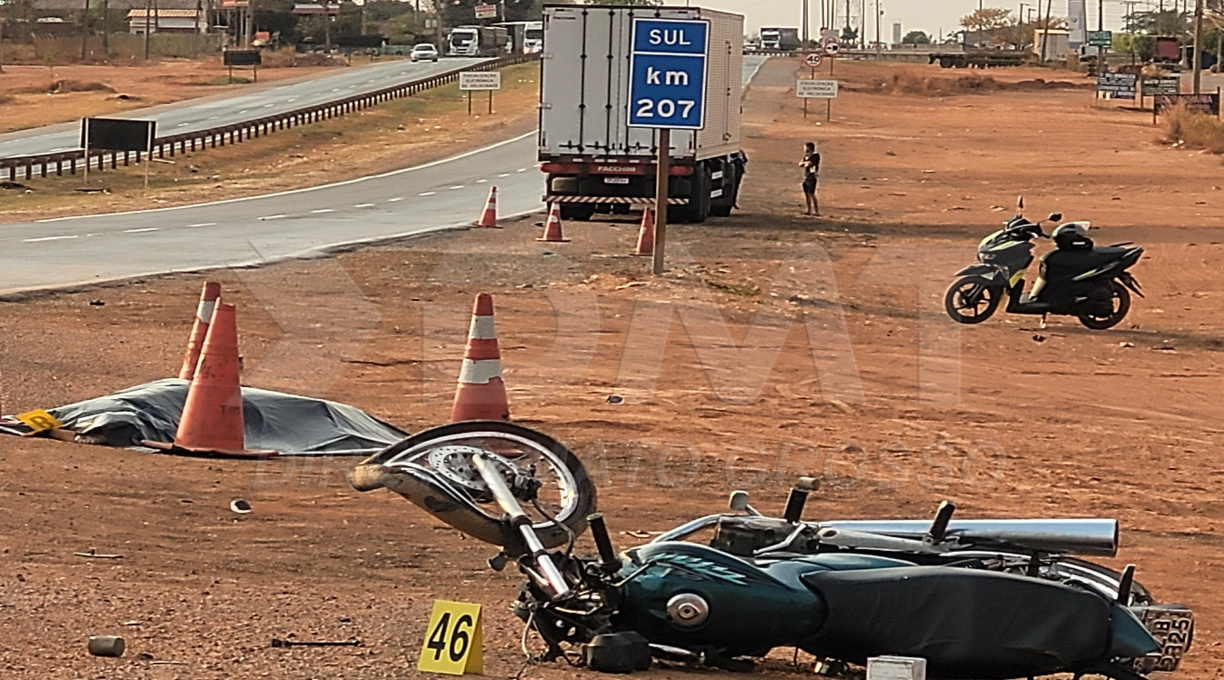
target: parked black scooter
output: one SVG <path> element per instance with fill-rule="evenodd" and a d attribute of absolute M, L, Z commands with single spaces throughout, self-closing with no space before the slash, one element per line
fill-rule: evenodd
<path fill-rule="evenodd" d="M 1108 329 L 1120 323 L 1129 311 L 1131 291 L 1143 298 L 1139 284 L 1127 270 L 1136 263 L 1145 250 L 1128 242 L 1097 248 L 1087 234 L 1089 222 L 1070 222 L 1059 225 L 1050 236 L 1044 232 L 1040 222 L 1034 223 L 1017 214 L 1005 222 L 1005 228 L 984 238 L 978 249 L 978 264 L 963 268 L 945 295 L 945 308 L 952 320 L 965 324 L 981 323 L 992 316 L 1006 293 L 1008 300 L 1007 313 L 1041 315 L 1043 326 L 1047 314 L 1076 316 L 1084 326 L 1095 330 Z M 1029 293 L 1024 292 L 1024 273 L 1033 261 L 1034 238 L 1052 238 L 1058 248 L 1041 257 L 1039 277 Z M 1045 221 L 1057 222 L 1063 215 L 1053 212 Z"/>

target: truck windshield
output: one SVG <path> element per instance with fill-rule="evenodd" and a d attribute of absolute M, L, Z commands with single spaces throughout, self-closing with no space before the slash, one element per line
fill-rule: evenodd
<path fill-rule="evenodd" d="M 530 40 L 542 40 L 543 36 L 543 30 L 540 28 L 530 28 L 525 30 L 525 39 Z"/>

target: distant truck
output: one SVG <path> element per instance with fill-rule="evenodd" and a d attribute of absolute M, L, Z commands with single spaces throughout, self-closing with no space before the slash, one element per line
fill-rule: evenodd
<path fill-rule="evenodd" d="M 505 27 L 497 26 L 461 26 L 452 29 L 447 39 L 446 48 L 447 54 L 453 56 L 482 57 L 495 57 L 504 55 L 509 51 L 510 41 L 508 32 Z"/>
<path fill-rule="evenodd" d="M 767 27 L 760 30 L 760 44 L 762 49 L 767 50 L 793 51 L 799 49 L 801 45 L 798 28 L 781 28 Z"/>
<path fill-rule="evenodd" d="M 708 215 L 728 216 L 735 205 L 746 160 L 740 148 L 742 78 L 743 16 L 701 8 L 562 5 L 544 7 L 544 50 L 542 54 L 537 157 L 546 176 L 544 202 L 560 204 L 562 219 L 588 220 L 597 212 L 625 213 L 654 203 L 656 176 L 656 130 L 629 126 L 629 56 L 633 16 L 681 20 L 706 20 L 710 23 L 704 110 L 706 127 L 697 131 L 676 129 L 671 132 L 672 153 L 668 191 L 670 219 L 701 223 Z"/>
<path fill-rule="evenodd" d="M 540 52 L 542 46 L 543 26 L 542 21 L 522 21 L 518 22 L 506 22 L 495 25 L 506 28 L 510 42 L 510 51 L 514 53 L 532 54 Z"/>
<path fill-rule="evenodd" d="M 1174 37 L 1161 36 L 1154 39 L 1152 50 L 1152 61 L 1156 63 L 1173 63 L 1180 62 L 1182 57 L 1182 52 L 1178 38 Z"/>
<path fill-rule="evenodd" d="M 988 68 L 997 67 L 1020 66 L 1026 62 L 1029 54 L 1024 50 L 1014 50 L 967 48 L 962 51 L 954 52 L 939 52 L 927 54 L 930 65 L 937 63 L 943 68 Z"/>

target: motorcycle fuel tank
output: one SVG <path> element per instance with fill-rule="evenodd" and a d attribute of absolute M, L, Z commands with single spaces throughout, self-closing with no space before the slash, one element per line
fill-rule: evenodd
<path fill-rule="evenodd" d="M 826 610 L 821 600 L 798 580 L 797 569 L 764 570 L 726 553 L 693 543 L 673 542 L 649 544 L 627 552 L 630 559 L 620 572 L 623 578 L 639 572 L 625 584 L 617 625 L 643 634 L 650 642 L 693 650 L 711 649 L 727 655 L 759 655 L 776 646 L 794 644 L 823 624 Z M 812 570 L 812 564 L 801 570 Z"/>

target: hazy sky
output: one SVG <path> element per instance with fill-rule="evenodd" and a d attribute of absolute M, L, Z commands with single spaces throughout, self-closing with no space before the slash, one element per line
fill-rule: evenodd
<path fill-rule="evenodd" d="M 922 30 L 936 38 L 941 28 L 945 34 L 959 30 L 959 19 L 978 8 L 978 0 L 878 0 L 882 15 L 880 25 L 884 41 L 890 40 L 893 22 L 901 22 L 903 33 L 912 30 Z M 799 26 L 802 9 L 801 0 L 693 0 L 691 4 L 739 13 L 745 15 L 748 34 L 755 34 L 761 26 Z M 1106 30 L 1116 30 L 1121 27 L 1125 6 L 1120 0 L 1103 0 Z M 845 0 L 808 0 L 811 14 L 811 29 L 815 33 L 821 12 L 822 1 L 838 2 L 838 26 L 844 25 Z M 996 1 L 983 0 L 986 7 L 1005 7 L 1018 15 L 1020 8 L 1019 0 Z M 1089 29 L 1096 29 L 1098 0 L 1086 0 L 1088 7 Z M 1065 17 L 1067 13 L 1067 0 L 1052 0 L 1052 15 Z M 861 0 L 850 0 L 853 18 L 852 25 L 858 25 Z M 867 0 L 867 15 L 871 19 L 876 0 Z M 869 39 L 875 40 L 875 25 L 870 23 L 867 34 Z M 1033 7 L 1039 0 L 1030 0 L 1024 5 Z M 1135 4 L 1140 7 L 1148 3 L 1141 0 Z M 681 4 L 675 0 L 670 0 L 664 4 Z M 1175 0 L 1165 0 L 1170 5 Z"/>

